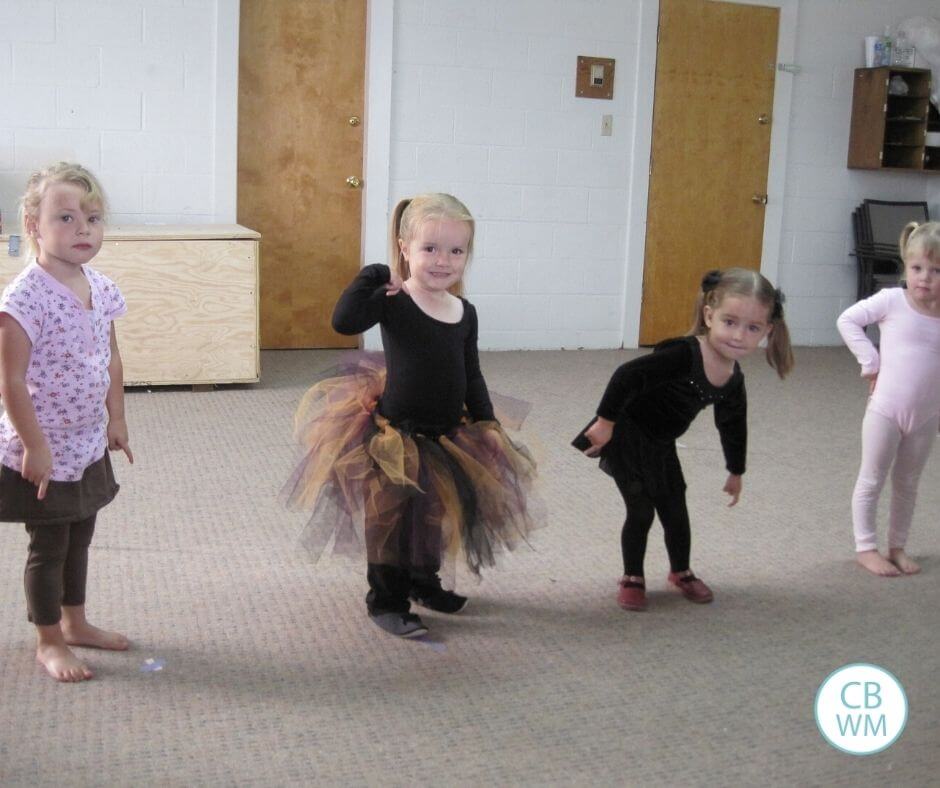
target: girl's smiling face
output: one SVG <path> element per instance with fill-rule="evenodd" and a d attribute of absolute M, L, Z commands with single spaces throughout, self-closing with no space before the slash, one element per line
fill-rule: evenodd
<path fill-rule="evenodd" d="M 770 320 L 770 308 L 757 299 L 749 296 L 736 296 L 726 295 L 716 307 L 704 306 L 704 322 L 708 328 L 707 341 L 722 357 L 730 361 L 737 361 L 752 353 L 769 333 L 772 327 Z"/>
<path fill-rule="evenodd" d="M 410 241 L 399 240 L 399 248 L 408 264 L 410 273 L 409 284 L 430 292 L 444 292 L 460 281 L 467 263 L 467 252 L 470 239 L 470 227 L 467 222 L 435 217 L 421 222 Z"/>

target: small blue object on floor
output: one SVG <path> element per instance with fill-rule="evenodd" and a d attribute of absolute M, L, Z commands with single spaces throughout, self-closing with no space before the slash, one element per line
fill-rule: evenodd
<path fill-rule="evenodd" d="M 442 653 L 446 652 L 446 645 L 442 642 L 433 640 L 425 636 L 414 638 L 414 642 L 420 643 L 427 646 L 437 653 Z"/>
<path fill-rule="evenodd" d="M 147 658 L 140 668 L 140 672 L 151 673 L 161 671 L 165 666 L 165 661 L 158 658 Z"/>

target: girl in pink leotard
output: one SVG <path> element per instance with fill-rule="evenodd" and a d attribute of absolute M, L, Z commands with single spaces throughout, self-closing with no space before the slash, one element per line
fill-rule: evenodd
<path fill-rule="evenodd" d="M 932 448 L 940 419 L 940 222 L 910 223 L 904 228 L 899 241 L 907 288 L 887 288 L 845 310 L 837 324 L 842 337 L 861 365 L 861 375 L 870 381 L 871 395 L 862 426 L 862 461 L 852 500 L 853 524 L 858 563 L 876 575 L 887 576 L 917 573 L 921 568 L 904 552 L 914 509 L 918 481 Z M 892 464 L 892 496 L 889 519 L 887 558 L 877 551 L 875 520 L 878 498 Z M 877 322 L 880 333 L 880 348 L 876 348 L 866 336 L 864 326 Z"/>

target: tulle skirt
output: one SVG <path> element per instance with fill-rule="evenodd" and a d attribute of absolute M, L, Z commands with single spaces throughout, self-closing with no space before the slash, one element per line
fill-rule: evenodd
<path fill-rule="evenodd" d="M 367 558 L 369 563 L 435 572 L 462 551 L 473 574 L 493 564 L 499 551 L 516 547 L 544 518 L 544 510 L 533 490 L 537 466 L 526 448 L 510 439 L 498 422 L 466 420 L 442 435 L 415 424 L 392 424 L 376 410 L 385 382 L 384 362 L 366 356 L 332 372 L 305 393 L 295 417 L 295 434 L 304 454 L 281 494 L 288 507 L 312 511 L 300 540 L 317 559 L 330 548 L 333 554 Z"/>

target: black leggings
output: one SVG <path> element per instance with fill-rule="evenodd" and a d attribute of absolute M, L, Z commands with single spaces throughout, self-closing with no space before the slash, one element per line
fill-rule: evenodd
<path fill-rule="evenodd" d="M 88 549 L 94 533 L 96 514 L 86 519 L 72 523 L 57 525 L 25 523 L 25 527 L 30 537 L 29 550 L 24 575 L 24 582 L 29 620 L 38 626 L 55 625 L 61 620 L 61 606 L 79 606 L 84 604 L 88 561 Z"/>
<path fill-rule="evenodd" d="M 634 485 L 619 479 L 614 479 L 626 505 L 627 514 L 621 535 L 621 543 L 625 575 L 644 576 L 643 564 L 647 545 L 648 534 L 653 522 L 654 515 L 658 514 L 664 531 L 665 543 L 670 562 L 671 572 L 682 572 L 689 569 L 691 539 L 689 518 L 684 491 L 653 497 L 641 491 L 637 492 Z"/>

